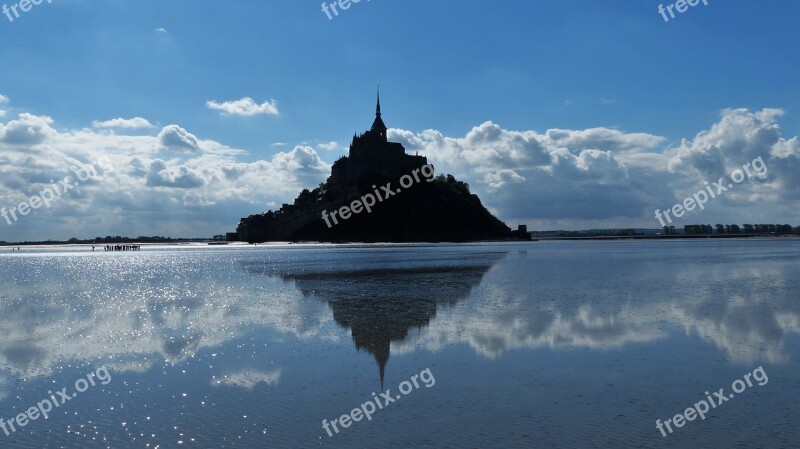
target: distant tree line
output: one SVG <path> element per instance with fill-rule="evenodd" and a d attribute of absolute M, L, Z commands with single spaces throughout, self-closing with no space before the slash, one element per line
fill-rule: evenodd
<path fill-rule="evenodd" d="M 768 234 L 781 235 L 800 234 L 800 226 L 796 227 L 786 224 L 745 224 L 741 226 L 734 224 L 729 225 L 717 224 L 713 227 L 710 225 L 688 225 L 684 226 L 684 233 L 687 235 L 708 235 L 717 234 L 721 235 L 752 234 Z M 664 226 L 664 233 L 670 235 L 677 233 L 674 226 Z"/>

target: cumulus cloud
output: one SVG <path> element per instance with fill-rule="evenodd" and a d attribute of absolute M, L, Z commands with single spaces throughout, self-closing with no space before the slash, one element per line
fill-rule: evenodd
<path fill-rule="evenodd" d="M 408 149 L 428 156 L 440 172 L 449 172 L 468 182 L 484 201 L 504 218 L 520 220 L 595 219 L 614 218 L 628 220 L 641 215 L 644 208 L 659 193 L 641 189 L 643 180 L 632 178 L 627 164 L 618 156 L 622 153 L 640 151 L 655 151 L 664 138 L 644 133 L 627 133 L 610 129 L 592 129 L 584 131 L 550 130 L 545 132 L 508 130 L 492 122 L 486 122 L 469 131 L 464 137 L 448 137 L 436 130 L 428 130 L 420 133 L 391 129 L 390 137 L 404 143 Z"/>
<path fill-rule="evenodd" d="M 298 182 L 306 184 L 318 180 L 330 173 L 330 165 L 323 161 L 313 148 L 306 146 L 298 146 L 288 153 L 279 153 L 274 156 L 272 162 L 277 170 L 287 173 L 292 173 L 292 175 Z"/>
<path fill-rule="evenodd" d="M 221 111 L 222 114 L 229 115 L 243 116 L 268 115 L 279 115 L 277 104 L 274 100 L 265 102 L 259 105 L 251 97 L 245 97 L 238 100 L 222 102 L 211 100 L 207 101 L 207 106 L 209 109 Z"/>
<path fill-rule="evenodd" d="M 151 164 L 147 174 L 146 185 L 152 187 L 160 187 L 193 188 L 204 186 L 204 180 L 189 168 L 184 165 L 169 167 L 163 160 L 154 160 Z"/>
<path fill-rule="evenodd" d="M 684 139 L 679 147 L 674 150 L 669 166 L 672 171 L 692 170 L 705 179 L 717 179 L 728 174 L 733 169 L 760 156 L 767 157 L 772 154 L 773 147 L 780 144 L 785 149 L 785 141 L 781 136 L 777 120 L 785 113 L 779 109 L 766 109 L 756 112 L 752 112 L 746 109 L 727 109 L 722 112 L 720 121 L 707 130 L 702 131 L 690 140 Z"/>
<path fill-rule="evenodd" d="M 8 144 L 23 145 L 36 145 L 43 142 L 56 132 L 50 126 L 53 122 L 52 118 L 45 116 L 38 116 L 26 113 L 21 113 L 17 120 L 13 120 L 9 122 L 4 126 L 0 126 L 0 141 Z"/>
<path fill-rule="evenodd" d="M 601 150 L 622 152 L 635 150 L 639 151 L 652 149 L 664 142 L 665 138 L 645 133 L 625 133 L 618 130 L 605 128 L 594 128 L 580 131 L 571 130 L 551 129 L 545 133 L 547 139 L 553 146 L 571 149 L 584 149 L 588 148 Z"/>
<path fill-rule="evenodd" d="M 154 126 L 147 120 L 140 117 L 133 117 L 135 118 L 128 119 L 118 118 L 105 121 L 93 121 L 93 127 L 98 128 L 121 128 L 126 129 L 147 128 L 151 128 Z"/>
<path fill-rule="evenodd" d="M 89 164 L 108 158 L 115 171 L 98 170 L 98 175 L 69 192 L 48 207 L 36 210 L 5 229 L 2 240 L 17 241 L 27 240 L 85 238 L 101 235 L 135 235 L 208 236 L 234 230 L 240 218 L 291 201 L 302 188 L 312 188 L 325 180 L 330 171 L 330 165 L 321 159 L 312 147 L 299 147 L 261 159 L 243 162 L 247 152 L 210 140 L 200 138 L 179 125 L 170 125 L 152 135 L 129 134 L 124 127 L 113 133 L 95 127 L 75 130 L 56 130 L 50 117 L 21 114 L 19 118 L 0 124 L 0 197 L 7 208 L 23 202 L 57 180 L 75 176 L 70 167 Z"/>
<path fill-rule="evenodd" d="M 163 150 L 183 152 L 196 152 L 200 150 L 200 145 L 197 137 L 178 125 L 168 125 L 162 129 L 158 136 L 161 147 Z"/>
<path fill-rule="evenodd" d="M 769 108 L 758 111 L 743 109 L 724 109 L 719 120 L 676 147 L 665 147 L 665 137 L 642 132 L 629 132 L 606 128 L 594 128 L 583 130 L 551 129 L 543 132 L 507 130 L 492 122 L 486 122 L 472 129 L 464 137 L 449 137 L 436 130 L 417 132 L 395 129 L 389 130 L 390 138 L 402 142 L 407 149 L 425 154 L 440 173 L 449 172 L 468 182 L 476 193 L 504 219 L 550 229 L 585 227 L 660 227 L 659 223 L 652 218 L 654 209 L 669 207 L 702 187 L 705 180 L 714 181 L 762 155 L 770 170 L 769 179 L 756 179 L 737 187 L 738 192 L 716 202 L 697 222 L 742 223 L 746 220 L 770 223 L 776 221 L 800 221 L 800 215 L 786 202 L 800 199 L 800 148 L 797 137 L 785 138 L 781 136 L 778 121 L 783 115 L 783 110 Z"/>
<path fill-rule="evenodd" d="M 778 121 L 785 113 L 782 109 L 768 108 L 756 111 L 740 108 L 723 110 L 719 121 L 708 129 L 700 132 L 692 139 L 684 139 L 679 146 L 669 151 L 669 169 L 677 176 L 693 180 L 692 184 L 676 185 L 678 191 L 688 191 L 705 181 L 712 182 L 729 175 L 734 171 L 760 157 L 769 169 L 765 177 L 749 177 L 746 183 L 737 185 L 735 190 L 711 206 L 715 207 L 726 206 L 748 211 L 747 218 L 757 222 L 790 221 L 796 225 L 796 201 L 800 199 L 800 149 L 797 136 L 787 137 L 782 136 Z"/>

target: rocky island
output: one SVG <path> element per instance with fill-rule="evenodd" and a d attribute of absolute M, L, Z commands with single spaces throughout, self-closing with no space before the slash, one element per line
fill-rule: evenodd
<path fill-rule="evenodd" d="M 343 156 L 333 164 L 330 178 L 313 190 L 304 189 L 291 205 L 286 203 L 278 210 L 242 218 L 236 232 L 228 235 L 228 239 L 256 243 L 273 241 L 374 242 L 456 242 L 524 238 L 530 238 L 524 226 L 514 231 L 490 213 L 482 204 L 477 195 L 470 193 L 469 186 L 450 175 L 435 176 L 433 166 L 428 163 L 425 156 L 407 154 L 402 144 L 388 141 L 387 128 L 382 119 L 379 95 L 375 119 L 370 130 L 353 137 L 348 156 Z"/>

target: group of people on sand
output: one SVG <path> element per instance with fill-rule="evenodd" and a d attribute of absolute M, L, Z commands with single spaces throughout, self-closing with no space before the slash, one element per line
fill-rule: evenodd
<path fill-rule="evenodd" d="M 106 245 L 105 247 L 105 251 L 138 251 L 141 249 L 141 245 Z M 93 249 L 94 251 L 94 247 L 93 245 Z"/>

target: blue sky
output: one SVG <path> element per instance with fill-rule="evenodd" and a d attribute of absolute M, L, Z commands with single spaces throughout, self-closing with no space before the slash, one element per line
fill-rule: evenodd
<path fill-rule="evenodd" d="M 115 177 L 101 177 L 81 192 L 83 207 L 66 197 L 60 207 L 41 209 L 8 227 L 1 221 L 0 240 L 118 234 L 210 234 L 234 229 L 238 218 L 292 200 L 299 188 L 318 185 L 332 162 L 346 152 L 346 141 L 371 124 L 376 85 L 381 84 L 385 122 L 410 151 L 422 151 L 442 170 L 466 179 L 490 209 L 512 224 L 523 221 L 536 228 L 575 228 L 599 226 L 658 226 L 651 209 L 670 207 L 708 179 L 750 161 L 757 151 L 735 145 L 760 130 L 776 133 L 761 152 L 776 159 L 768 182 L 755 182 L 684 224 L 716 221 L 742 223 L 744 219 L 800 224 L 795 197 L 785 193 L 798 187 L 793 176 L 800 96 L 797 27 L 800 3 L 708 0 L 665 23 L 658 10 L 659 1 L 537 1 L 363 0 L 329 21 L 317 1 L 247 1 L 232 3 L 201 0 L 56 0 L 36 6 L 12 22 L 0 15 L 0 105 L 5 132 L 21 127 L 42 139 L 0 141 L 8 172 L 0 200 L 8 208 L 43 187 L 30 182 L 44 170 L 59 170 L 58 163 L 28 162 L 21 154 L 42 154 L 43 160 L 91 162 L 103 153 L 117 161 Z M 555 162 L 561 149 L 575 156 L 571 163 L 588 172 L 597 184 L 557 172 L 516 152 L 535 152 L 529 144 L 545 145 Z M 583 140 L 573 147 L 546 137 L 548 130 L 617 132 L 612 141 Z M 223 185 L 211 170 L 226 163 L 260 175 Z M 199 141 L 195 152 L 166 149 L 171 125 Z M 243 115 L 209 107 L 209 101 L 226 104 L 248 97 L 265 108 Z M 583 155 L 621 168 L 630 183 L 609 186 L 614 175 L 580 159 L 583 151 L 602 151 Z M 95 126 L 96 122 L 140 117 L 152 126 L 142 128 Z M 476 130 L 506 136 L 482 149 L 474 146 Z M 563 211 L 578 195 L 598 210 Z M 725 137 L 709 143 L 697 135 L 727 125 Z M 552 201 L 526 196 L 550 186 Z M 119 223 L 101 211 L 118 209 L 117 215 L 134 214 Z M 598 186 L 609 198 L 590 198 L 584 193 Z M 714 173 L 696 161 L 702 158 L 717 160 Z M 430 129 L 453 141 L 423 138 Z M 104 185 L 127 185 L 126 192 L 110 192 Z M 47 231 L 47 222 L 63 222 L 59 232 Z M 281 186 L 264 183 L 262 192 L 256 181 L 267 176 Z M 498 165 L 479 157 L 490 153 L 503 162 Z M 763 109 L 779 109 L 781 113 L 756 117 Z M 183 184 L 181 172 L 195 180 Z"/>

